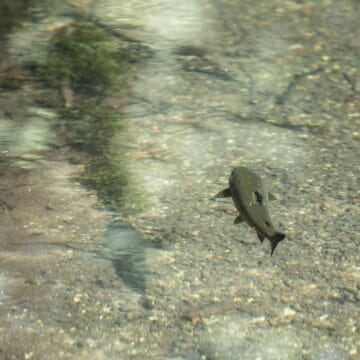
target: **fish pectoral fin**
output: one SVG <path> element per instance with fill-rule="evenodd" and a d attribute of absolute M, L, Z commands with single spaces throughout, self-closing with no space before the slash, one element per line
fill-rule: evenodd
<path fill-rule="evenodd" d="M 273 194 L 269 192 L 268 193 L 268 199 L 271 201 L 277 200 L 277 197 Z"/>
<path fill-rule="evenodd" d="M 244 221 L 243 217 L 240 215 L 239 215 L 235 218 L 234 223 L 235 225 L 240 223 Z"/>
<path fill-rule="evenodd" d="M 259 233 L 257 233 L 257 237 L 258 237 L 261 243 L 263 243 L 264 239 L 264 236 Z"/>
<path fill-rule="evenodd" d="M 221 191 L 213 197 L 215 198 L 213 199 L 218 198 L 224 198 L 231 197 L 231 193 L 229 188 L 227 188 Z"/>

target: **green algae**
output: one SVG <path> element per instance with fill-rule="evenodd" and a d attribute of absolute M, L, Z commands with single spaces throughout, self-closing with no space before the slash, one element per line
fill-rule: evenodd
<path fill-rule="evenodd" d="M 120 109 L 111 108 L 99 102 L 99 98 L 127 88 L 127 80 L 131 69 L 130 64 L 132 57 L 124 51 L 119 51 L 116 41 L 109 33 L 98 27 L 93 23 L 79 20 L 55 33 L 48 47 L 47 58 L 38 64 L 38 75 L 53 88 L 66 83 L 73 89 L 75 100 L 70 108 L 62 107 L 63 123 L 58 125 L 69 144 L 79 152 L 79 162 L 85 162 L 85 170 L 80 181 L 88 187 L 96 191 L 99 198 L 104 204 L 125 214 L 131 214 L 142 210 L 146 205 L 146 196 L 137 185 L 129 170 L 131 162 L 128 153 L 128 146 L 131 140 L 131 135 L 126 126 Z"/>
<path fill-rule="evenodd" d="M 104 106 L 93 104 L 86 104 L 74 109 L 67 111 L 65 117 L 67 120 L 67 132 L 71 134 L 68 140 L 71 145 L 85 155 L 85 170 L 80 180 L 86 186 L 96 191 L 99 198 L 106 205 L 115 210 L 119 210 L 124 214 L 130 215 L 142 210 L 147 206 L 146 194 L 141 189 L 131 174 L 130 167 L 131 160 L 128 154 L 128 145 L 131 139 L 131 135 L 124 123 L 122 115 L 119 111 Z"/>
<path fill-rule="evenodd" d="M 46 59 L 39 64 L 38 72 L 41 78 L 52 86 L 56 86 L 64 80 L 68 80 L 78 90 L 94 92 L 103 91 L 115 85 L 126 71 L 126 62 L 124 58 L 117 50 L 115 41 L 104 31 L 91 23 L 83 22 L 77 22 L 58 31 L 53 37 L 48 47 Z"/>
<path fill-rule="evenodd" d="M 24 20 L 28 18 L 31 12 L 30 10 L 34 5 L 34 1 L 28 0 L 14 0 L 10 1 L 1 1 L 0 6 L 0 38 L 3 33 L 6 33 L 10 31 L 12 27 L 13 27 Z"/>

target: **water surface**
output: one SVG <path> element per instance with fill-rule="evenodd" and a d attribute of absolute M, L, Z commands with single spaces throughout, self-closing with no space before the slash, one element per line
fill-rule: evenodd
<path fill-rule="evenodd" d="M 359 90 L 359 3 L 349 0 L 341 2 L 223 1 L 108 1 L 42 2 L 17 10 L 8 22 L 9 7 L 2 11 L 0 74 L 0 279 L 1 356 L 11 359 L 153 359 L 355 359 L 359 357 L 360 275 L 358 225 Z M 231 202 L 209 200 L 226 186 L 232 168 L 239 165 L 248 167 L 258 173 L 278 200 L 270 203 L 272 221 L 288 235 L 271 258 L 269 242 L 260 243 L 250 227 L 232 224 L 237 214 Z"/>

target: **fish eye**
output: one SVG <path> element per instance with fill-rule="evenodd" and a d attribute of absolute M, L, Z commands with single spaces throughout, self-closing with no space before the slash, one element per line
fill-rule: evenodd
<path fill-rule="evenodd" d="M 260 192 L 256 191 L 254 192 L 257 202 L 261 205 L 262 205 L 263 199 L 263 197 Z"/>

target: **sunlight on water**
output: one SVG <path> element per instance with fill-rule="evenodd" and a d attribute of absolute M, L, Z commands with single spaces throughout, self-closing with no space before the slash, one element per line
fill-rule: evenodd
<path fill-rule="evenodd" d="M 151 5 L 145 18 L 145 25 L 148 29 L 159 37 L 159 39 L 173 41 L 192 41 L 197 38 L 201 38 L 201 33 L 205 30 L 203 26 L 203 20 L 200 6 L 197 1 L 188 0 L 180 2 L 175 0 L 165 1 L 154 2 L 153 7 Z"/>
<path fill-rule="evenodd" d="M 142 30 L 141 36 L 146 36 L 147 40 L 157 46 L 161 43 L 171 41 L 192 41 L 200 37 L 204 30 L 203 20 L 200 5 L 198 2 L 190 0 L 180 2 L 175 0 L 165 1 L 145 1 L 141 0 L 131 1 L 117 1 L 107 0 L 100 3 L 96 3 L 95 10 L 99 16 L 104 15 L 113 21 L 117 22 L 121 25 L 128 24 L 136 31 L 136 26 Z M 141 13 L 141 17 L 136 15 Z"/>

